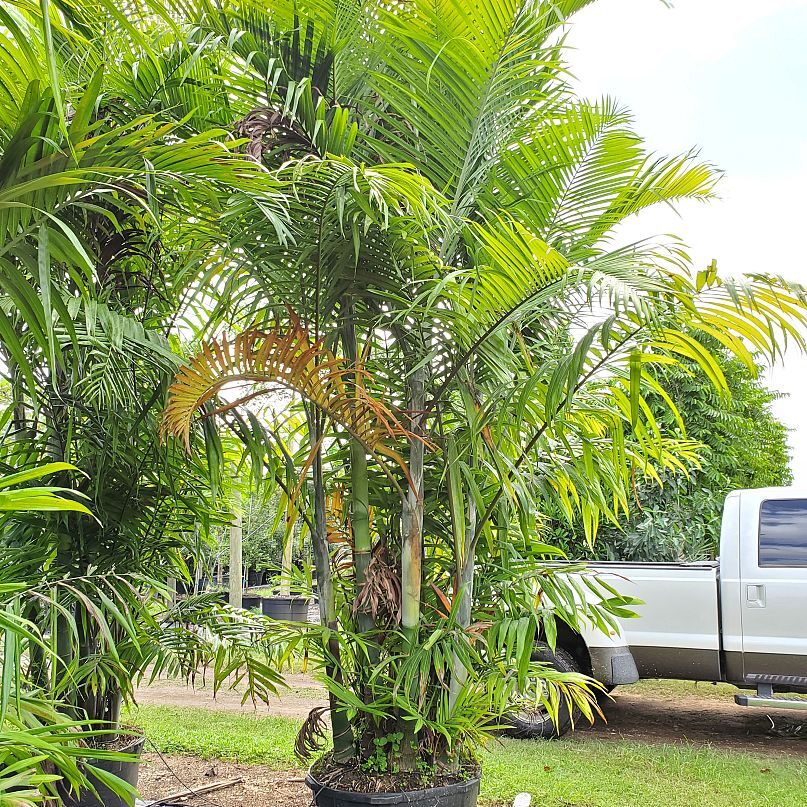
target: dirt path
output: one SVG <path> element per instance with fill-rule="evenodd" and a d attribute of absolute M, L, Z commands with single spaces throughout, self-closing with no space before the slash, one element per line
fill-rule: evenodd
<path fill-rule="evenodd" d="M 201 795 L 182 803 L 200 807 L 309 807 L 311 800 L 311 792 L 302 781 L 305 772 L 298 770 L 280 771 L 257 765 L 206 761 L 191 757 L 145 753 L 141 762 L 138 787 L 142 798 L 150 800 L 162 798 L 190 788 L 195 788 L 216 782 L 241 778 L 243 782 L 228 788 Z"/>
<path fill-rule="evenodd" d="M 326 700 L 325 689 L 309 676 L 301 674 L 290 674 L 285 676 L 289 689 L 282 692 L 279 698 L 268 703 L 255 706 L 250 702 L 242 705 L 240 692 L 231 690 L 223 689 L 214 697 L 211 687 L 202 686 L 192 687 L 166 680 L 158 680 L 148 686 L 141 686 L 136 693 L 137 702 L 141 705 L 181 706 L 219 711 L 262 714 L 283 717 L 305 718 L 313 707 L 323 704 Z"/>
<path fill-rule="evenodd" d="M 606 724 L 600 721 L 593 727 L 582 730 L 577 737 L 591 736 L 601 739 L 624 739 L 652 743 L 683 743 L 757 752 L 771 752 L 807 758 L 807 719 L 796 712 L 781 710 L 764 711 L 759 709 L 738 707 L 731 698 L 706 698 L 694 696 L 666 696 L 650 695 L 624 687 L 613 692 L 614 702 L 605 705 Z"/>

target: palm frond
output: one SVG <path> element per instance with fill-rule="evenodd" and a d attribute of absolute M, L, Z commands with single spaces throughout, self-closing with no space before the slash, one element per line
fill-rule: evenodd
<path fill-rule="evenodd" d="M 391 409 L 368 393 L 365 386 L 367 375 L 360 367 L 351 366 L 347 360 L 336 356 L 320 343 L 312 343 L 306 330 L 295 319 L 287 330 L 248 330 L 229 340 L 225 337 L 204 345 L 201 352 L 180 370 L 170 389 L 162 427 L 163 434 L 179 437 L 190 447 L 190 433 L 194 416 L 226 385 L 235 382 L 248 382 L 280 385 L 297 393 L 309 401 L 357 440 L 371 453 L 389 456 L 405 469 L 405 462 L 389 443 L 409 434 Z M 224 403 L 213 411 L 220 414 L 243 402 L 243 398 L 236 402 Z M 266 392 L 266 388 L 248 393 L 247 398 Z"/>
<path fill-rule="evenodd" d="M 709 200 L 721 175 L 709 164 L 698 160 L 695 152 L 673 157 L 659 157 L 646 153 L 642 139 L 633 131 L 631 114 L 606 97 L 599 103 L 562 104 L 547 115 L 530 115 L 522 122 L 518 141 L 504 153 L 482 203 L 494 210 L 505 211 L 574 261 L 589 257 L 624 219 L 652 205 L 688 199 Z"/>

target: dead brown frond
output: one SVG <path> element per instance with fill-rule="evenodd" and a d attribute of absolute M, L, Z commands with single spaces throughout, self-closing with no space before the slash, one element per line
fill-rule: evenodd
<path fill-rule="evenodd" d="M 270 108 L 256 108 L 235 124 L 234 131 L 237 137 L 243 137 L 249 140 L 246 149 L 247 153 L 257 161 L 261 161 L 265 153 L 274 151 L 279 148 L 285 150 L 290 150 L 296 147 L 313 152 L 313 145 L 310 138 L 300 124 L 286 116 L 281 111 Z"/>
<path fill-rule="evenodd" d="M 323 716 L 329 712 L 329 707 L 320 706 L 312 709 L 300 729 L 295 742 L 295 756 L 303 762 L 308 760 L 316 753 L 323 750 L 327 743 L 327 725 Z"/>
<path fill-rule="evenodd" d="M 277 327 L 271 330 L 248 329 L 231 340 L 224 336 L 203 345 L 201 351 L 180 370 L 169 389 L 169 396 L 161 427 L 161 434 L 180 438 L 190 448 L 190 431 L 194 416 L 211 401 L 225 385 L 235 382 L 282 386 L 298 393 L 364 445 L 369 453 L 388 457 L 398 464 L 409 477 L 406 462 L 389 444 L 402 437 L 409 439 L 414 437 L 401 423 L 392 409 L 369 393 L 365 387 L 371 376 L 362 368 L 351 365 L 347 359 L 336 356 L 320 342 L 313 343 L 297 318 L 293 317 L 289 329 Z M 260 388 L 237 401 L 225 403 L 208 414 L 220 413 L 236 407 L 242 401 L 268 390 Z"/>
<path fill-rule="evenodd" d="M 394 626 L 400 625 L 401 581 L 394 567 L 387 560 L 385 547 L 381 544 L 374 552 L 367 569 L 364 583 L 359 589 L 353 605 L 353 614 L 368 613 L 376 624 Z"/>

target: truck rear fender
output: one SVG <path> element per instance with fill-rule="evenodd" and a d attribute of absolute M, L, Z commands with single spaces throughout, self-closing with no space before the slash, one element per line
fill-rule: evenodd
<path fill-rule="evenodd" d="M 558 622 L 557 646 L 562 647 L 574 656 L 581 670 L 608 687 L 634 683 L 639 680 L 638 670 L 632 654 L 619 628 L 609 630 L 608 635 L 592 627 L 583 627 L 582 632 L 577 632 L 564 623 Z"/>

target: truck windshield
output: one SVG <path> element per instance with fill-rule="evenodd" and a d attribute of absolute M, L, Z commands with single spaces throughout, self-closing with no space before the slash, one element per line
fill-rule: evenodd
<path fill-rule="evenodd" d="M 807 567 L 807 499 L 791 499 L 789 500 L 768 500 L 761 503 L 759 529 L 759 567 Z"/>

